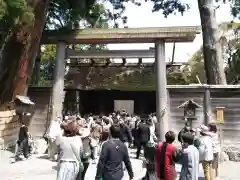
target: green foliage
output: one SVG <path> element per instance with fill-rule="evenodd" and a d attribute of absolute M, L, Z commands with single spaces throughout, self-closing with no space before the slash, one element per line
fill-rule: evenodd
<path fill-rule="evenodd" d="M 34 15 L 31 7 L 29 6 L 28 5 L 26 0 L 0 0 L 0 47 L 2 46 L 4 41 L 7 36 L 12 30 L 14 26 L 19 25 L 24 25 L 22 24 L 28 25 L 26 24 L 30 25 L 32 24 L 34 19 Z"/>
<path fill-rule="evenodd" d="M 56 54 L 56 45 L 44 45 L 42 49 L 43 53 L 41 54 L 40 69 L 40 81 L 39 83 L 43 85 L 44 83 L 44 85 L 48 84 L 52 84 L 54 68 L 55 64 Z"/>
<path fill-rule="evenodd" d="M 239 19 L 240 19 L 240 0 L 234 0 L 230 1 L 231 3 L 231 11 L 233 16 Z"/>
<path fill-rule="evenodd" d="M 95 28 L 108 28 L 113 21 L 114 27 L 118 27 L 119 21 L 120 19 L 123 23 L 127 23 L 127 18 L 123 14 L 126 9 L 127 3 L 131 2 L 138 6 L 144 5 L 142 0 L 50 0 L 47 14 L 46 29 L 56 29 L 67 28 L 67 29 L 88 27 Z M 27 24 L 31 24 L 34 19 L 33 9 L 29 5 L 31 1 L 24 0 L 0 0 L 0 45 L 1 45 L 7 33 L 9 33 L 15 25 Z M 189 62 L 189 66 L 184 68 L 183 71 L 175 70 L 168 73 L 168 80 L 169 84 L 180 84 L 197 83 L 196 75 L 204 82 L 205 76 L 203 69 L 203 63 L 201 55 L 198 52 Z M 189 9 L 189 5 L 180 0 L 145 0 L 145 2 L 153 2 L 152 12 L 161 12 L 166 17 L 171 14 L 175 14 L 178 12 L 182 14 Z M 45 50 L 42 55 L 41 64 L 41 71 L 42 81 L 51 80 L 53 70 L 55 55 L 55 46 L 45 46 Z M 140 73 L 141 77 L 141 85 L 146 84 L 146 87 L 152 87 L 155 82 L 155 76 L 147 70 L 143 70 L 144 73 Z M 238 0 L 231 1 L 232 7 L 232 13 L 234 17 L 240 17 L 240 1 Z M 106 45 L 75 45 L 74 49 L 101 49 L 106 48 Z M 231 62 L 235 67 L 239 57 L 237 51 L 232 56 Z M 135 76 L 138 76 L 140 71 L 137 71 L 130 75 L 124 75 L 125 78 L 135 79 Z M 103 3 L 110 2 L 112 5 L 112 9 L 106 9 Z M 229 67 L 228 73 L 238 71 L 231 69 L 234 66 L 229 64 L 228 69 Z M 114 82 L 119 81 L 119 73 Z M 132 80 L 126 80 L 129 82 Z"/>
<path fill-rule="evenodd" d="M 225 69 L 226 74 L 228 83 L 233 84 L 239 84 L 240 82 L 240 42 L 239 33 L 240 32 L 236 31 L 236 38 L 230 41 L 229 41 L 227 49 L 228 56 L 229 54 L 226 64 L 227 62 L 227 65 Z"/>
<path fill-rule="evenodd" d="M 127 17 L 123 15 L 126 8 L 127 3 L 131 2 L 137 6 L 141 6 L 143 1 L 141 0 L 51 0 L 49 7 L 46 26 L 47 29 L 67 27 L 69 28 L 73 28 L 73 25 L 78 27 L 82 23 L 78 23 L 82 21 L 87 21 L 87 25 L 83 23 L 84 27 L 88 26 L 88 25 L 92 27 L 96 27 L 97 22 L 102 25 L 108 22 L 113 22 L 116 29 L 119 25 L 119 21 L 120 19 L 124 25 L 127 21 Z M 182 13 L 189 9 L 189 5 L 178 0 L 145 0 L 145 2 L 151 1 L 153 3 L 153 7 L 152 11 L 157 12 L 161 11 L 164 16 L 166 17 L 172 13 L 176 14 L 178 12 Z M 102 3 L 109 2 L 113 7 L 107 10 Z"/>
<path fill-rule="evenodd" d="M 185 66 L 182 71 L 183 71 L 183 76 L 187 84 L 192 84 L 199 83 L 198 79 L 198 77 L 201 83 L 206 83 L 206 79 L 204 67 L 204 63 L 202 49 L 201 47 L 200 50 L 199 50 L 189 59 L 188 63 L 189 64 Z"/>
<path fill-rule="evenodd" d="M 21 23 L 27 23 L 32 22 L 34 18 L 34 13 L 33 15 L 32 8 L 27 4 L 26 0 L 0 0 L 0 21 L 2 21 L 2 23 L 11 23 L 11 25 L 13 25 Z"/>
<path fill-rule="evenodd" d="M 153 12 L 163 11 L 162 12 L 162 14 L 166 17 L 171 14 L 176 14 L 176 12 L 180 12 L 183 15 L 184 12 L 189 9 L 189 5 L 178 0 L 151 0 L 154 4 L 153 8 Z"/>
<path fill-rule="evenodd" d="M 56 29 L 65 27 L 72 28 L 74 27 L 72 26 L 79 26 L 79 22 L 84 19 L 91 10 L 93 8 L 95 1 L 81 0 L 69 1 L 71 0 L 51 0 L 49 5 L 47 19 L 46 27 L 47 29 L 51 29 L 55 28 Z"/>
<path fill-rule="evenodd" d="M 230 22 L 232 23 L 226 22 L 223 23 L 219 25 L 219 27 L 223 31 L 222 38 L 227 40 L 225 41 L 227 41 L 224 46 L 226 49 L 225 56 L 227 56 L 227 60 L 225 63 L 225 71 L 227 79 L 228 84 L 235 84 L 240 82 L 240 41 L 239 30 L 240 24 L 238 23 Z M 190 64 L 183 69 L 183 73 L 187 82 L 190 83 L 198 83 L 197 76 L 201 82 L 202 83 L 206 83 L 206 78 L 204 70 L 204 65 L 202 49 L 201 47 L 200 50 L 195 53 L 189 61 L 187 62 Z M 234 38 L 229 40 L 225 37 L 225 33 L 230 32 L 228 31 L 233 31 L 235 34 Z"/>

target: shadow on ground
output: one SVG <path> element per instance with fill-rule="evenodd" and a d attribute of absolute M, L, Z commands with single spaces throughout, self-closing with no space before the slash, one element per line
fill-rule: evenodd
<path fill-rule="evenodd" d="M 42 155 L 37 157 L 39 159 L 44 159 L 49 160 L 49 158 L 47 154 Z"/>

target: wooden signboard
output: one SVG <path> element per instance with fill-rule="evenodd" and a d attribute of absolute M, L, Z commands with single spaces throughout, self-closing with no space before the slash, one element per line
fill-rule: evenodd
<path fill-rule="evenodd" d="M 224 107 L 216 107 L 216 122 L 219 124 L 224 124 Z"/>
<path fill-rule="evenodd" d="M 223 132 L 222 127 L 224 123 L 224 109 L 226 108 L 222 107 L 216 107 L 216 123 L 220 124 L 218 125 L 219 131 L 220 146 L 222 150 L 223 144 Z"/>

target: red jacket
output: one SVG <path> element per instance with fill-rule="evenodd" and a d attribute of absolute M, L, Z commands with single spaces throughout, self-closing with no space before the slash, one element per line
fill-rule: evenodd
<path fill-rule="evenodd" d="M 176 148 L 171 144 L 165 142 L 163 143 L 159 143 L 156 147 L 155 155 L 156 159 L 155 158 L 156 164 L 156 169 L 157 177 L 164 180 L 176 180 L 176 174 L 174 158 L 174 154 L 176 150 Z"/>

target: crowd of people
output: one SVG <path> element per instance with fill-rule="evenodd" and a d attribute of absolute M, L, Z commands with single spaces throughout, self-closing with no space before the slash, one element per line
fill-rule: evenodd
<path fill-rule="evenodd" d="M 199 164 L 202 164 L 205 180 L 217 180 L 218 176 L 218 161 L 220 150 L 220 146 L 218 140 L 217 128 L 215 124 L 209 124 L 208 126 L 202 125 L 198 128 L 192 128 L 190 123 L 186 122 L 185 126 L 177 135 L 172 131 L 168 131 L 165 135 L 165 142 L 158 141 L 157 135 L 157 119 L 155 113 L 150 114 L 148 118 L 141 118 L 137 116 L 131 116 L 124 109 L 120 112 L 115 112 L 107 116 L 97 116 L 90 114 L 84 118 L 79 115 L 71 115 L 65 116 L 62 120 L 59 116 L 52 124 L 47 135 L 49 157 L 52 161 L 56 161 L 58 165 L 57 176 L 57 180 L 84 180 L 88 168 L 90 163 L 97 163 L 97 168 L 95 180 L 122 180 L 125 168 L 128 172 L 130 179 L 134 179 L 134 174 L 133 169 L 128 152 L 129 148 L 136 148 L 136 159 L 143 158 L 146 174 L 143 180 L 176 180 L 177 176 L 175 167 L 175 163 L 180 163 L 182 166 L 180 176 L 180 180 L 198 180 L 199 174 Z M 176 136 L 182 147 L 177 147 L 173 144 L 176 138 Z M 22 140 L 19 144 L 26 144 L 26 140 Z M 141 149 L 143 149 L 143 157 L 141 157 Z M 24 151 L 24 156 L 28 156 L 26 151 Z"/>

